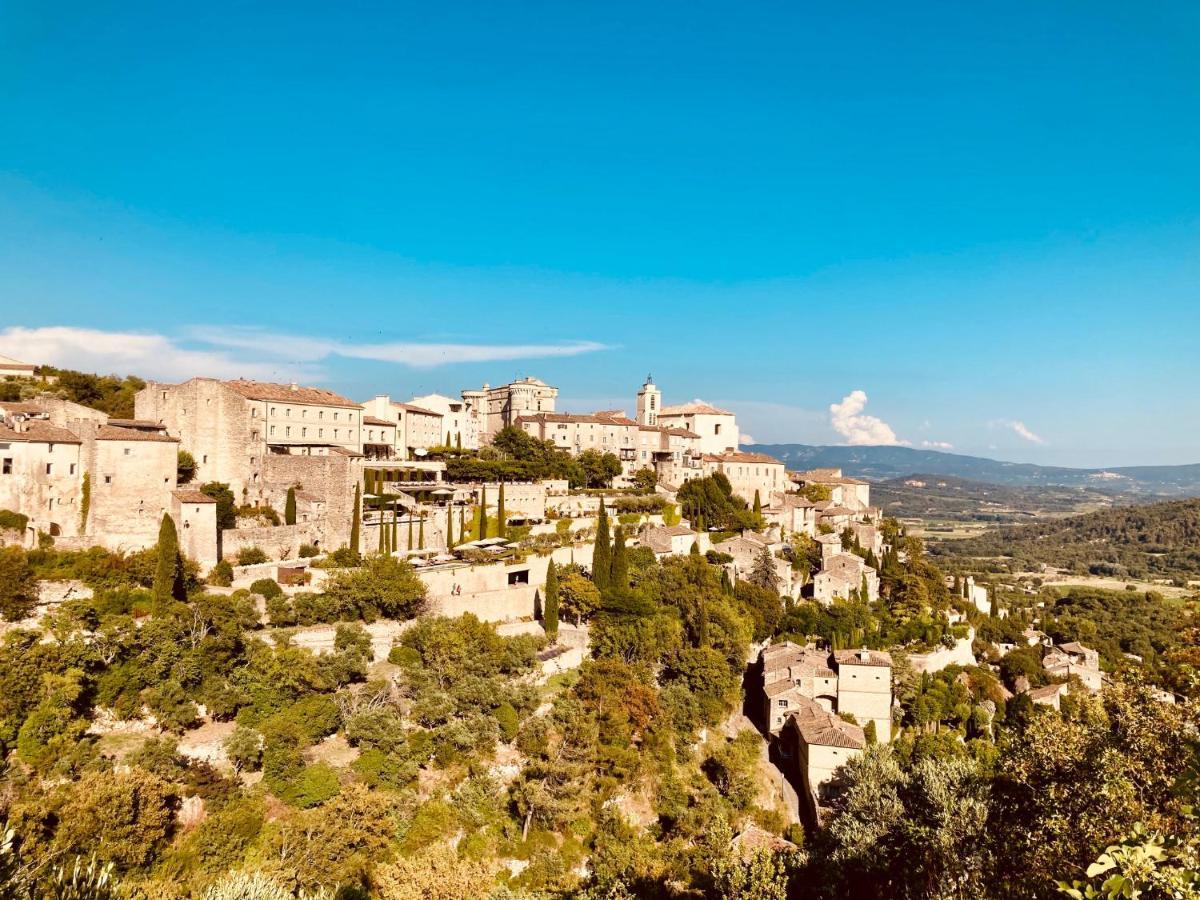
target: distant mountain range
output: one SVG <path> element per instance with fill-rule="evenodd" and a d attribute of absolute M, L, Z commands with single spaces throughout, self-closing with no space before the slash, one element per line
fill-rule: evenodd
<path fill-rule="evenodd" d="M 1000 485 L 1034 487 L 1072 487 L 1117 494 L 1148 494 L 1163 497 L 1183 497 L 1200 496 L 1200 463 L 1174 466 L 1140 466 L 1088 469 L 1005 462 L 986 458 L 896 446 L 821 446 L 798 444 L 753 444 L 742 449 L 768 454 L 784 461 L 790 469 L 841 468 L 846 475 L 874 481 L 884 481 L 916 474 L 950 476 Z"/>

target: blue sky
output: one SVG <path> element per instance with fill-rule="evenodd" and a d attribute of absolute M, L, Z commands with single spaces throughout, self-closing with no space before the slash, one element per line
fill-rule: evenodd
<path fill-rule="evenodd" d="M 1200 7 L 1194 3 L 826 4 L 599 3 L 375 4 L 46 4 L 13 0 L 0 6 L 0 352 L 36 361 L 173 378 L 189 373 L 312 380 L 357 397 L 453 390 L 530 373 L 560 386 L 562 408 L 629 407 L 648 370 L 671 402 L 697 397 L 731 407 L 758 441 L 892 440 L 1010 459 L 1072 465 L 1200 462 Z"/>

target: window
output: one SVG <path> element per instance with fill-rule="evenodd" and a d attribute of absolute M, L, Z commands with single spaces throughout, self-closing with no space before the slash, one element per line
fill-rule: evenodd
<path fill-rule="evenodd" d="M 273 406 L 270 409 L 270 414 L 274 417 L 277 413 L 277 408 Z"/>
<path fill-rule="evenodd" d="M 269 434 L 274 437 L 275 431 L 276 429 L 274 425 L 269 426 Z"/>
<path fill-rule="evenodd" d="M 168 396 L 167 391 L 162 391 L 161 394 L 161 400 L 166 401 Z"/>
<path fill-rule="evenodd" d="M 285 411 L 285 417 L 291 418 L 291 408 L 286 408 Z"/>
<path fill-rule="evenodd" d="M 253 430 L 255 431 L 252 431 L 252 440 L 257 441 L 259 438 L 259 433 L 257 430 Z"/>
<path fill-rule="evenodd" d="M 286 426 L 288 427 L 285 427 L 285 435 L 286 437 L 290 437 L 290 426 Z"/>
<path fill-rule="evenodd" d="M 2 464 L 2 473 L 5 475 L 10 475 L 13 471 L 13 458 L 9 457 L 4 457 Z"/>
<path fill-rule="evenodd" d="M 528 569 L 509 572 L 507 576 L 507 581 L 508 585 L 529 584 L 529 571 Z"/>
<path fill-rule="evenodd" d="M 320 410 L 319 412 L 318 410 L 318 418 L 319 420 L 323 420 L 324 415 L 324 411 Z"/>
<path fill-rule="evenodd" d="M 52 464 L 47 462 L 45 469 L 46 475 L 52 474 Z"/>
<path fill-rule="evenodd" d="M 779 699 L 777 702 L 778 707 L 782 709 L 788 708 L 788 700 L 784 699 Z"/>
<path fill-rule="evenodd" d="M 76 470 L 76 464 L 73 463 L 69 465 L 69 474 L 75 474 Z"/>
<path fill-rule="evenodd" d="M 112 484 L 113 479 L 112 475 L 105 475 L 104 478 L 104 483 L 107 484 Z"/>
<path fill-rule="evenodd" d="M 206 464 L 207 462 L 207 456 L 205 453 L 202 457 L 202 463 Z"/>
<path fill-rule="evenodd" d="M 306 427 L 302 427 L 301 434 L 302 438 L 307 436 L 307 429 Z"/>
<path fill-rule="evenodd" d="M 322 428 L 318 430 L 318 437 L 323 438 L 324 433 L 324 429 Z"/>
<path fill-rule="evenodd" d="M 257 415 L 257 409 L 258 408 L 254 407 L 251 410 L 251 417 L 256 419 Z"/>
<path fill-rule="evenodd" d="M 127 448 L 123 448 L 123 455 L 128 456 L 132 455 L 131 454 L 131 448 L 125 447 Z"/>

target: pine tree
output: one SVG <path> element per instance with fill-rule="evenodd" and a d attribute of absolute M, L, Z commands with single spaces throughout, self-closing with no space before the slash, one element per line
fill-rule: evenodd
<path fill-rule="evenodd" d="M 286 494 L 284 520 L 286 525 L 295 525 L 297 520 L 296 495 L 294 487 L 289 487 Z"/>
<path fill-rule="evenodd" d="M 603 592 L 608 588 L 611 571 L 611 553 L 609 535 L 609 527 L 607 513 L 603 499 L 601 499 L 599 509 L 592 567 L 592 579 L 595 585 Z"/>
<path fill-rule="evenodd" d="M 628 588 L 629 582 L 628 564 L 623 526 L 618 525 L 615 530 L 611 559 L 611 572 L 609 580 L 609 587 L 613 590 L 622 590 Z"/>
<path fill-rule="evenodd" d="M 543 624 L 545 632 L 552 640 L 557 637 L 558 627 L 559 600 L 558 595 L 559 591 L 557 569 L 556 565 L 552 559 L 548 566 L 545 587 L 545 596 L 543 610 Z"/>
<path fill-rule="evenodd" d="M 486 492 L 486 487 L 481 487 L 478 520 L 478 529 L 477 540 L 484 540 L 487 536 Z"/>
<path fill-rule="evenodd" d="M 774 560 L 768 548 L 764 546 L 760 550 L 747 580 L 761 587 L 767 588 L 778 594 L 779 584 L 779 577 L 777 573 Z"/>
<path fill-rule="evenodd" d="M 183 600 L 182 565 L 179 550 L 177 529 L 174 522 L 168 514 L 164 514 L 160 526 L 157 548 L 157 562 L 153 585 L 153 593 L 156 604 L 165 605 L 173 599 Z"/>
<path fill-rule="evenodd" d="M 357 558 L 360 553 L 361 508 L 361 487 L 356 483 L 355 490 L 352 519 L 350 537 L 350 551 Z"/>
<path fill-rule="evenodd" d="M 497 536 L 501 538 L 506 538 L 506 521 L 505 498 L 505 483 L 502 478 L 499 487 L 497 519 Z"/>

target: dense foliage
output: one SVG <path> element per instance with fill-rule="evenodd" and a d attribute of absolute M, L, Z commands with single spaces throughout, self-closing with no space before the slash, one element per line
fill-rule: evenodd
<path fill-rule="evenodd" d="M 979 566 L 979 560 L 988 560 L 987 570 L 999 572 L 1041 571 L 1043 563 L 1074 573 L 1140 579 L 1169 578 L 1180 581 L 1200 578 L 1200 498 L 1141 506 L 1115 508 L 1071 517 L 997 529 L 976 538 L 941 542 L 931 550 L 951 563 Z"/>

